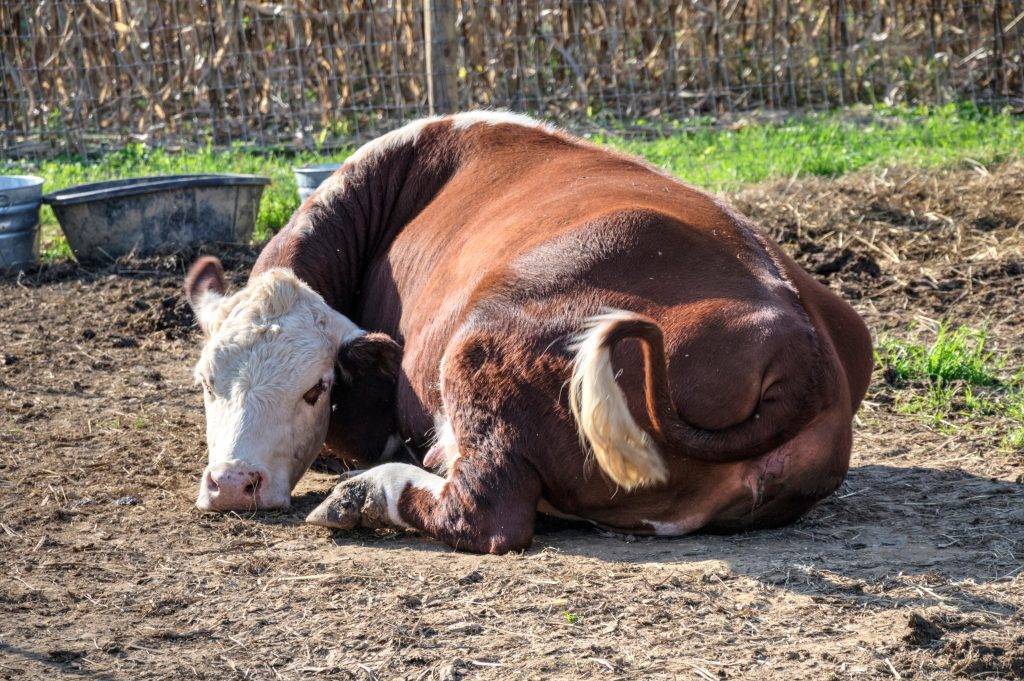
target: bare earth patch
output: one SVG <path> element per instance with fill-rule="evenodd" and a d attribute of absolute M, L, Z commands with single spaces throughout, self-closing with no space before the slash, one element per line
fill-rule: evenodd
<path fill-rule="evenodd" d="M 1001 446 L 1003 424 L 960 420 L 939 424 L 895 410 L 899 390 L 878 379 L 858 419 L 853 465 L 845 486 L 796 525 L 779 531 L 661 540 L 624 538 L 554 521 L 542 522 L 533 550 L 501 558 L 461 554 L 412 533 L 330 533 L 300 521 L 332 486 L 333 477 L 313 472 L 299 486 L 294 510 L 246 517 L 201 515 L 192 506 L 204 455 L 201 398 L 190 377 L 199 346 L 179 290 L 185 259 L 170 258 L 90 272 L 66 264 L 0 285 L 0 678 L 50 678 L 62 674 L 101 678 L 294 678 L 310 676 L 372 678 L 646 677 L 651 678 L 1018 678 L 1024 676 L 1024 453 Z M 757 187 L 734 197 L 739 206 L 865 315 L 874 332 L 906 336 L 940 318 L 987 327 L 1010 372 L 1020 371 L 1024 334 L 1024 163 L 993 168 L 932 172 L 903 170 Z M 254 254 L 244 250 L 228 259 L 241 282 Z"/>

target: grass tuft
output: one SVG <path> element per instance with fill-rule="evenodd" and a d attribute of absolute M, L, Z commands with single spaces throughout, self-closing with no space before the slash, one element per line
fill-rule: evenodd
<path fill-rule="evenodd" d="M 985 331 L 962 326 L 952 331 L 945 325 L 940 325 L 933 343 L 926 345 L 889 338 L 881 341 L 877 347 L 876 361 L 884 368 L 886 380 L 891 383 L 925 379 L 941 387 L 955 381 L 977 386 L 993 386 L 1001 384 L 998 374 L 999 368 L 995 360 L 995 353 L 987 349 L 988 336 Z"/>
<path fill-rule="evenodd" d="M 876 346 L 876 362 L 887 384 L 908 390 L 897 400 L 896 409 L 901 413 L 918 415 L 945 429 L 955 430 L 965 425 L 1007 429 L 1008 433 L 1002 440 L 1002 448 L 1011 451 L 1024 451 L 1024 383 L 1021 376 L 1004 377 L 1004 363 L 990 345 L 986 331 L 963 326 L 953 329 L 944 324 L 937 328 L 933 342 L 926 343 L 890 338 L 882 338 Z M 971 419 L 957 425 L 956 419 Z"/>
<path fill-rule="evenodd" d="M 1024 426 L 1021 426 L 1012 431 L 1003 439 L 1002 444 L 1003 448 L 1013 452 L 1020 452 L 1024 453 Z"/>

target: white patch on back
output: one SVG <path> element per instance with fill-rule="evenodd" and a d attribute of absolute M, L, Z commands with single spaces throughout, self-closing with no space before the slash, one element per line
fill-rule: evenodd
<path fill-rule="evenodd" d="M 459 113 L 448 116 L 437 116 L 421 118 L 382 135 L 364 144 L 345 160 L 345 166 L 349 167 L 361 164 L 382 156 L 390 150 L 416 144 L 423 130 L 431 124 L 445 120 L 450 120 L 454 130 L 464 130 L 476 124 L 485 124 L 492 125 L 507 124 L 555 132 L 553 127 L 522 114 L 505 111 L 478 110 Z M 340 171 L 328 177 L 317 191 L 316 202 L 326 206 L 335 194 L 343 190 L 345 182 L 345 174 Z"/>
<path fill-rule="evenodd" d="M 371 157 L 381 155 L 387 150 L 416 144 L 423 129 L 430 124 L 440 121 L 441 117 L 435 116 L 418 119 L 367 142 L 354 152 L 346 161 L 353 164 L 357 164 Z"/>
<path fill-rule="evenodd" d="M 404 146 L 416 144 L 423 129 L 430 124 L 440 121 L 442 117 L 435 116 L 419 119 L 382 135 L 362 145 L 345 160 L 345 167 L 351 167 L 367 162 L 384 155 L 387 151 Z M 326 179 L 317 190 L 316 201 L 322 205 L 328 205 L 334 195 L 342 191 L 344 187 L 346 176 L 343 171 L 339 170 Z"/>
<path fill-rule="evenodd" d="M 455 114 L 451 116 L 454 130 L 463 130 L 477 124 L 497 125 L 506 124 L 542 130 L 549 132 L 555 132 L 555 128 L 547 124 L 522 114 L 507 111 L 495 110 L 474 110 Z"/>

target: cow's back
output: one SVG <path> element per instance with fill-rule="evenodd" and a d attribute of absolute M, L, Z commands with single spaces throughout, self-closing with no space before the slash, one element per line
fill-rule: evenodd
<path fill-rule="evenodd" d="M 689 374 L 689 380 L 672 382 L 679 404 L 690 405 L 686 416 L 707 427 L 721 427 L 745 417 L 747 407 L 757 403 L 765 348 L 758 328 L 780 329 L 778 315 L 798 313 L 779 296 L 789 284 L 748 224 L 716 200 L 637 161 L 585 143 L 519 126 L 476 126 L 465 133 L 471 136 L 469 159 L 431 203 L 396 237 L 387 257 L 372 270 L 361 317 L 366 325 L 396 334 L 405 343 L 407 384 L 403 385 L 402 411 L 412 433 L 428 431 L 441 402 L 437 389 L 439 364 L 451 337 L 480 306 L 507 304 L 510 315 L 531 299 L 558 298 L 575 313 L 564 319 L 539 320 L 532 332 L 542 337 L 571 334 L 579 320 L 605 306 L 640 311 L 665 324 L 674 371 Z M 628 366 L 632 361 L 628 344 L 616 359 Z M 715 361 L 722 365 L 717 373 L 702 370 Z M 727 365 L 714 355 L 724 351 L 730 356 Z M 628 383 L 641 380 L 636 372 L 623 378 Z M 401 300 L 400 308 L 385 301 Z"/>

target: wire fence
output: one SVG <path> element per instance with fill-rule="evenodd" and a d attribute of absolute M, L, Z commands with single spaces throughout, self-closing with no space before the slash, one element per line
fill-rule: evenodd
<path fill-rule="evenodd" d="M 937 103 L 963 100 L 985 105 L 1024 106 L 1024 0 L 559 0 L 523 0 L 496 3 L 479 0 L 297 0 L 0 0 L 0 151 L 11 156 L 45 156 L 63 152 L 86 154 L 136 141 L 172 147 L 242 143 L 260 147 L 315 148 L 350 143 L 428 113 L 435 88 L 447 89 L 442 108 L 492 107 L 532 112 L 572 127 L 600 125 L 638 133 L 696 116 L 716 118 L 735 112 L 823 109 L 858 103 Z"/>

